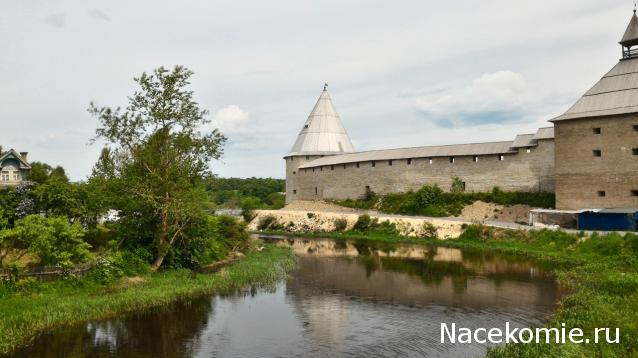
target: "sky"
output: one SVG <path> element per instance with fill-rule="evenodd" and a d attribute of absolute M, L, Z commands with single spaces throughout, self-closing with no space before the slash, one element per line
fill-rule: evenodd
<path fill-rule="evenodd" d="M 0 0 L 0 146 L 29 152 L 29 160 L 63 166 L 74 181 L 87 179 L 102 147 L 89 143 L 99 122 L 86 111 L 91 101 L 101 106 L 124 107 L 135 88 L 133 78 L 161 66 L 183 65 L 195 72 L 190 85 L 200 106 L 209 110 L 212 123 L 228 137 L 223 158 L 210 164 L 213 172 L 223 177 L 284 177 L 284 159 L 326 82 L 338 113 L 357 150 L 508 140 L 521 133 L 534 133 L 537 128 L 551 125 L 548 120 L 566 110 L 618 61 L 622 51 L 618 43 L 631 17 L 634 4 L 630 1 L 608 0 L 551 1 L 545 0 L 477 0 L 437 1 L 428 0 L 216 1 L 18 1 Z"/>

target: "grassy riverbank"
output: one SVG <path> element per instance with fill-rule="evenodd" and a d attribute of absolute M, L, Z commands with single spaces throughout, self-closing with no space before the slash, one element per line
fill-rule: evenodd
<path fill-rule="evenodd" d="M 620 328 L 620 342 L 616 344 L 576 344 L 572 343 L 562 344 L 513 344 L 496 348 L 487 353 L 489 357 L 543 357 L 638 356 L 638 236 L 613 234 L 602 236 L 595 235 L 586 239 L 559 231 L 544 230 L 531 232 L 508 230 L 478 226 L 469 226 L 460 238 L 452 240 L 436 240 L 420 238 L 407 238 L 388 231 L 355 231 L 332 233 L 293 234 L 277 232 L 277 234 L 296 235 L 345 239 L 361 239 L 384 242 L 410 242 L 528 257 L 543 261 L 550 265 L 542 265 L 554 273 L 560 283 L 569 293 L 562 298 L 556 311 L 546 326 L 560 329 L 563 322 L 567 328 L 582 328 L 590 342 L 594 342 L 594 328 L 612 328 L 612 338 L 616 328 Z"/>
<path fill-rule="evenodd" d="M 252 252 L 243 260 L 217 273 L 207 274 L 195 274 L 187 270 L 174 270 L 156 273 L 144 276 L 139 279 L 124 279 L 113 285 L 100 285 L 89 279 L 69 279 L 38 285 L 32 289 L 25 287 L 22 292 L 0 298 L 0 353 L 6 353 L 22 345 L 27 344 L 38 332 L 64 325 L 68 325 L 88 320 L 111 317 L 164 304 L 201 294 L 224 291 L 247 286 L 272 284 L 283 277 L 295 264 L 294 256 L 290 250 L 268 245 L 262 252 Z"/>

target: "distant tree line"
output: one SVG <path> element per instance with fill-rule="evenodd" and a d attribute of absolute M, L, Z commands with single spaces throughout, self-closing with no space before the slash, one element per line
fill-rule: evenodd
<path fill-rule="evenodd" d="M 265 178 L 219 178 L 215 177 L 208 180 L 207 185 L 207 189 L 211 194 L 213 201 L 219 206 L 228 208 L 257 209 L 263 208 L 278 209 L 284 206 L 285 198 L 283 194 L 285 190 L 285 180 L 281 179 Z"/>

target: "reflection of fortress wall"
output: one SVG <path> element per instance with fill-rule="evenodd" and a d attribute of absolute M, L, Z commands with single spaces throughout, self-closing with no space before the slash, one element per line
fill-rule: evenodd
<path fill-rule="evenodd" d="M 296 299 L 295 306 L 298 313 L 303 317 L 303 321 L 311 323 L 308 327 L 318 341 L 328 345 L 334 347 L 336 343 L 343 341 L 350 318 L 351 308 L 349 302 L 334 296 L 319 295 L 317 296 L 306 296 L 302 294 L 290 295 L 290 297 L 297 299 L 304 297 L 303 301 Z"/>
<path fill-rule="evenodd" d="M 538 282 L 502 279 L 498 280 L 468 275 L 464 277 L 458 274 L 447 274 L 431 282 L 423 282 L 429 273 L 423 272 L 424 278 L 395 271 L 376 270 L 368 268 L 355 260 L 341 259 L 328 260 L 308 255 L 299 257 L 299 269 L 293 273 L 287 285 L 287 290 L 302 290 L 311 289 L 297 283 L 312 278 L 313 289 L 324 290 L 337 290 L 343 294 L 364 297 L 373 297 L 377 300 L 392 302 L 405 305 L 428 305 L 432 304 L 451 305 L 461 305 L 478 309 L 490 307 L 519 307 L 523 305 L 532 305 L 551 306 L 558 295 L 557 287 L 553 282 L 547 281 L 542 284 Z"/>
<path fill-rule="evenodd" d="M 461 264 L 466 269 L 476 274 L 487 275 L 496 277 L 505 274 L 523 279 L 528 278 L 545 276 L 540 271 L 526 262 L 507 260 L 502 257 L 487 258 L 480 256 L 475 259 L 464 257 L 462 251 L 458 249 L 441 247 L 428 247 L 421 245 L 386 243 L 377 244 L 368 242 L 363 245 L 359 245 L 354 241 L 341 241 L 330 239 L 310 239 L 293 238 L 289 239 L 275 240 L 276 245 L 293 249 L 296 255 L 301 256 L 328 257 L 357 257 L 362 256 L 379 258 L 430 259 L 435 262 L 453 262 Z"/>

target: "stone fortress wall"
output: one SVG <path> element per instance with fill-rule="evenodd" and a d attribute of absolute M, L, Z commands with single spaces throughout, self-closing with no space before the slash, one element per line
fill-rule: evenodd
<path fill-rule="evenodd" d="M 355 162 L 313 166 L 313 162 L 324 156 L 315 155 L 286 157 L 286 201 L 291 202 L 295 200 L 330 200 L 355 199 L 363 197 L 367 188 L 379 194 L 414 191 L 427 184 L 437 185 L 446 191 L 450 189 L 453 177 L 459 177 L 465 184 L 465 192 L 487 192 L 496 186 L 507 191 L 536 191 L 553 192 L 555 184 L 554 175 L 554 138 L 537 140 L 536 146 L 518 148 L 513 152 L 502 154 L 455 156 L 452 162 L 449 156 L 404 159 L 378 160 L 373 161 Z"/>

